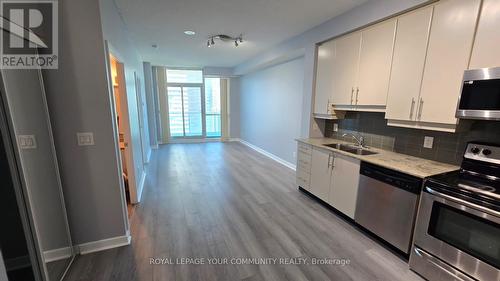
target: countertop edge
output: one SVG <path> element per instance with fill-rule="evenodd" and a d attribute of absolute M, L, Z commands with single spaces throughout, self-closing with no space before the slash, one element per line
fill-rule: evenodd
<path fill-rule="evenodd" d="M 341 154 L 358 160 L 376 165 L 393 170 L 413 176 L 423 179 L 436 175 L 448 172 L 459 170 L 460 167 L 448 164 L 426 159 L 408 155 L 384 150 L 380 149 L 371 148 L 369 149 L 379 153 L 372 155 L 357 155 L 347 152 L 326 146 L 322 144 L 315 143 L 310 140 L 323 141 L 327 141 L 330 143 L 345 143 L 350 144 L 347 142 L 335 139 L 323 138 L 308 138 L 310 139 L 302 138 L 296 138 L 295 141 L 306 144 L 308 144 L 321 149 Z M 433 164 L 442 166 L 444 165 L 449 167 L 442 167 L 440 171 L 436 171 L 436 173 L 420 173 L 403 169 L 399 167 L 385 163 L 381 163 L 381 161 L 373 158 L 381 156 L 379 155 L 385 153 L 389 154 L 394 154 L 398 157 L 410 157 L 430 162 L 429 164 Z"/>

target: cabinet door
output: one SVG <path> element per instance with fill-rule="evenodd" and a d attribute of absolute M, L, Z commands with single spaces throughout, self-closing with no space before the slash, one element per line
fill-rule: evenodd
<path fill-rule="evenodd" d="M 327 201 L 330 187 L 331 169 L 330 162 L 331 164 L 331 153 L 326 151 L 315 148 L 312 149 L 311 167 L 310 192 L 322 200 Z"/>
<path fill-rule="evenodd" d="M 334 83 L 332 99 L 332 103 L 335 105 L 349 105 L 354 104 L 354 91 L 357 81 L 357 77 L 359 62 L 359 55 L 361 36 L 360 31 L 347 35 L 335 40 L 336 48 L 336 56 L 334 61 L 333 70 Z"/>
<path fill-rule="evenodd" d="M 391 67 L 395 34 L 396 30 L 396 19 L 391 19 L 364 30 L 362 31 L 361 48 L 360 53 L 358 82 L 355 100 L 357 105 L 380 106 L 385 106 L 386 104 Z"/>
<path fill-rule="evenodd" d="M 346 215 L 354 219 L 358 189 L 359 179 L 360 161 L 350 157 L 336 154 L 333 163 L 333 170 L 330 193 L 328 199 L 328 203 Z"/>
<path fill-rule="evenodd" d="M 468 66 L 480 4 L 481 0 L 444 0 L 435 5 L 430 35 L 426 61 L 419 104 L 418 120 L 424 122 L 448 124 L 456 124 L 455 112 L 460 92 L 463 75 Z"/>
<path fill-rule="evenodd" d="M 386 112 L 386 119 L 413 121 L 416 117 L 416 105 L 420 92 L 427 48 L 428 39 L 433 7 L 431 6 L 401 16 L 398 20 L 393 59 L 388 94 Z"/>
<path fill-rule="evenodd" d="M 500 34 L 499 30 L 500 24 L 500 1 L 496 0 L 484 0 L 483 3 L 475 40 L 469 69 L 500 67 L 500 54 L 499 50 L 500 42 Z"/>
<path fill-rule="evenodd" d="M 316 74 L 316 86 L 315 90 L 314 111 L 313 113 L 318 114 L 330 114 L 329 109 L 330 101 L 333 91 L 333 70 L 335 55 L 335 41 L 330 41 L 325 43 L 318 47 L 317 65 Z"/>

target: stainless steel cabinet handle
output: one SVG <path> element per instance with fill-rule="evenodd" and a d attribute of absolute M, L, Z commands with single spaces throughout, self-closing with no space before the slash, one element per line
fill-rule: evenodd
<path fill-rule="evenodd" d="M 332 167 L 331 166 L 331 161 L 330 160 L 332 156 L 331 152 L 328 157 L 328 168 Z"/>
<path fill-rule="evenodd" d="M 358 97 L 359 99 L 359 87 L 357 87 L 356 92 L 356 106 L 358 103 L 358 99 L 359 101 Z"/>
<path fill-rule="evenodd" d="M 411 106 L 410 111 L 409 119 L 412 120 L 413 118 L 413 114 L 415 103 L 415 98 L 412 98 Z"/>
<path fill-rule="evenodd" d="M 420 100 L 418 112 L 418 119 L 420 120 L 422 115 L 423 103 L 424 105 L 424 101 L 420 96 Z"/>
<path fill-rule="evenodd" d="M 332 154 L 332 166 L 331 164 L 332 171 L 335 166 L 335 154 Z"/>
<path fill-rule="evenodd" d="M 354 97 L 353 99 L 354 93 L 354 87 L 352 87 L 351 94 L 351 106 L 353 103 Z"/>

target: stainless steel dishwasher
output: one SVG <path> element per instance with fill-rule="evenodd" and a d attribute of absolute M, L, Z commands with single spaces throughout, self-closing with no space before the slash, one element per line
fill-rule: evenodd
<path fill-rule="evenodd" d="M 355 219 L 357 223 L 395 247 L 407 254 L 409 253 L 419 197 L 421 190 L 422 180 L 418 178 L 402 173 L 367 163 L 361 162 L 359 187 L 356 206 Z"/>

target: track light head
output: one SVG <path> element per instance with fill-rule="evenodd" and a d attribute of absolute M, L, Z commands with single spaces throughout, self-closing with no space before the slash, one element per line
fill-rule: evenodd
<path fill-rule="evenodd" d="M 235 43 L 235 47 L 238 47 L 239 46 L 238 41 L 239 40 L 235 40 L 234 43 Z"/>
<path fill-rule="evenodd" d="M 211 39 L 211 43 L 210 41 L 211 45 L 215 45 L 215 42 L 213 36 Z"/>

